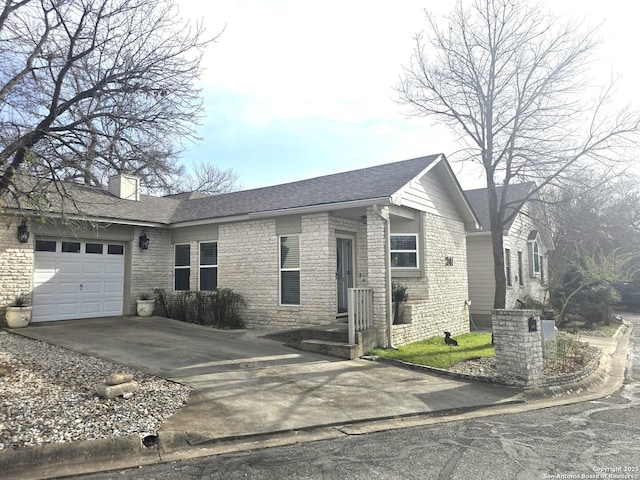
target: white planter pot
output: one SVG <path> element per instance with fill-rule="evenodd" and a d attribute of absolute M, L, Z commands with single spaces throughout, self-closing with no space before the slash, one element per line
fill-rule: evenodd
<path fill-rule="evenodd" d="M 144 317 L 148 317 L 153 315 L 155 304 L 155 299 L 150 299 L 148 300 L 136 300 L 137 304 L 137 312 L 138 316 Z"/>
<path fill-rule="evenodd" d="M 7 307 L 6 316 L 6 322 L 8 327 L 13 328 L 22 328 L 28 326 L 31 320 L 32 307 L 31 306 L 27 307 Z"/>

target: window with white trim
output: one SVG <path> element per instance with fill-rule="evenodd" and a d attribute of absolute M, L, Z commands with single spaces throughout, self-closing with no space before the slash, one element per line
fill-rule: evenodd
<path fill-rule="evenodd" d="M 505 273 L 507 286 L 512 286 L 511 269 L 511 262 L 510 249 L 505 248 L 504 251 L 504 255 Z"/>
<path fill-rule="evenodd" d="M 537 239 L 529 242 L 529 260 L 530 276 L 533 277 L 541 276 L 542 260 L 542 256 L 540 247 L 539 243 Z"/>
<path fill-rule="evenodd" d="M 217 242 L 201 242 L 199 249 L 199 290 L 211 291 L 217 289 L 217 269 L 218 265 L 217 250 Z"/>
<path fill-rule="evenodd" d="M 299 235 L 284 235 L 279 237 L 279 260 L 280 282 L 280 305 L 300 305 L 300 246 Z"/>
<path fill-rule="evenodd" d="M 174 248 L 174 291 L 186 291 L 190 290 L 190 244 L 176 244 Z"/>
<path fill-rule="evenodd" d="M 521 251 L 517 251 L 518 267 L 518 282 L 520 286 L 524 286 L 523 269 L 523 255 Z"/>
<path fill-rule="evenodd" d="M 390 237 L 390 245 L 391 267 L 396 268 L 416 269 L 419 266 L 418 261 L 418 234 L 392 234 Z"/>

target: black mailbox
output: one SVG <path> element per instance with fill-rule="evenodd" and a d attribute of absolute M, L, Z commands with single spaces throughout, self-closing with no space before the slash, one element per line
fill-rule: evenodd
<path fill-rule="evenodd" d="M 532 332 L 537 331 L 537 324 L 535 316 L 534 317 L 533 315 L 528 318 L 528 328 L 529 332 Z"/>

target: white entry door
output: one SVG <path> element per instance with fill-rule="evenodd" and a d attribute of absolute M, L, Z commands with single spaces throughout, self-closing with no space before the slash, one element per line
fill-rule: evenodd
<path fill-rule="evenodd" d="M 36 322 L 123 315 L 124 268 L 124 244 L 115 242 L 49 239 L 36 239 L 32 322 Z"/>

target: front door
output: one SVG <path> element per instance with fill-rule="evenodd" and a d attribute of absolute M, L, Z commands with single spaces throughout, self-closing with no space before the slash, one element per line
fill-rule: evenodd
<path fill-rule="evenodd" d="M 337 313 L 340 315 L 348 312 L 348 289 L 353 287 L 353 241 L 351 238 L 339 237 L 337 240 L 337 264 L 336 268 L 337 290 Z"/>

